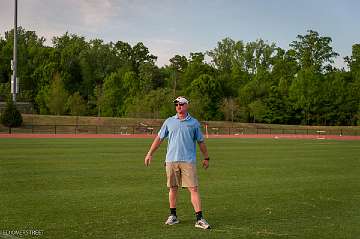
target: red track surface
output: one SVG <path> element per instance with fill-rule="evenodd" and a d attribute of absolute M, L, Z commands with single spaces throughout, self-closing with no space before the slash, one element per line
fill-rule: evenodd
<path fill-rule="evenodd" d="M 128 135 L 122 134 L 0 134 L 0 138 L 153 138 L 157 135 L 153 134 L 151 135 L 149 134 L 126 134 Z M 311 135 L 289 134 L 245 134 L 243 135 L 209 135 L 209 138 L 262 138 L 285 139 L 318 139 L 339 140 L 360 140 L 360 136 L 349 136 L 327 135 Z"/>

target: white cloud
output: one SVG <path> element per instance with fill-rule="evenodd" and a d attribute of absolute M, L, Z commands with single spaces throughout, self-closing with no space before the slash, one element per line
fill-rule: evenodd
<path fill-rule="evenodd" d="M 169 63 L 169 59 L 173 57 L 177 54 L 182 55 L 187 54 L 189 54 L 184 51 L 181 51 L 185 46 L 183 42 L 178 41 L 170 39 L 147 39 L 142 42 L 149 48 L 150 53 L 158 57 L 157 61 L 157 65 L 161 66 L 168 65 Z"/>
<path fill-rule="evenodd" d="M 135 43 L 141 41 L 149 48 L 150 53 L 158 56 L 157 65 L 162 66 L 169 63 L 169 59 L 178 54 L 188 54 L 186 46 L 183 42 L 169 38 L 152 38 L 151 34 L 140 35 L 146 31 L 137 29 L 137 24 L 141 24 L 143 19 L 151 19 L 154 13 L 165 12 L 171 11 L 169 4 L 154 4 L 150 1 L 110 0 L 80 0 L 76 1 L 70 0 L 59 0 L 55 1 L 41 0 L 24 0 L 18 2 L 18 24 L 22 26 L 27 30 L 32 30 L 47 39 L 46 44 L 50 45 L 51 41 L 54 36 L 60 36 L 67 31 L 80 35 L 85 35 L 88 39 L 97 37 L 109 41 L 114 41 L 121 40 Z M 13 28 L 13 2 L 9 0 L 6 1 L 0 0 L 0 29 L 2 33 Z M 173 34 L 177 30 L 173 27 L 167 26 L 167 32 Z"/>
<path fill-rule="evenodd" d="M 341 69 L 343 68 L 347 70 L 348 70 L 348 67 L 346 63 L 343 58 L 345 56 L 341 56 L 341 55 L 337 57 L 336 57 L 333 64 L 332 65 L 337 68 Z"/>
<path fill-rule="evenodd" d="M 115 15 L 115 10 L 112 1 L 108 0 L 99 1 L 97 0 L 81 0 L 77 2 L 79 5 L 79 11 L 81 16 L 81 20 L 85 25 L 91 29 L 92 29 L 96 30 L 101 27 L 108 22 L 111 17 Z"/>

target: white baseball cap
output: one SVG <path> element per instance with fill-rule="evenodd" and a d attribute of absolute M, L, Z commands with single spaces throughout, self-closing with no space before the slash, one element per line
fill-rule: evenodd
<path fill-rule="evenodd" d="M 179 103 L 188 104 L 189 102 L 185 97 L 181 96 L 177 97 L 173 102 L 175 103 Z"/>

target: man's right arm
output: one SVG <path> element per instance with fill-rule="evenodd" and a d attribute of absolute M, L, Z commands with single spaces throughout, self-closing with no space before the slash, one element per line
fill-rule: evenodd
<path fill-rule="evenodd" d="M 146 166 L 150 166 L 149 165 L 151 162 L 153 153 L 155 153 L 155 152 L 159 147 L 162 141 L 161 140 L 159 136 L 157 135 L 152 144 L 149 151 L 148 152 L 145 158 L 144 162 Z"/>

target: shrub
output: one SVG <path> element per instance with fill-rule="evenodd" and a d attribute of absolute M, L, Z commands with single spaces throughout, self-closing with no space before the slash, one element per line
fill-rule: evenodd
<path fill-rule="evenodd" d="M 9 100 L 4 111 L 2 112 L 1 117 L 1 122 L 4 126 L 11 127 L 17 127 L 21 125 L 23 121 L 21 114 L 17 109 L 15 104 L 10 100 Z"/>

